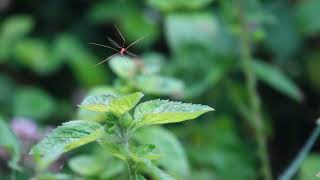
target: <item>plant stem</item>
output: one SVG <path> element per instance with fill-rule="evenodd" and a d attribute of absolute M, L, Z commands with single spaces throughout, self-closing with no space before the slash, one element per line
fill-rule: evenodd
<path fill-rule="evenodd" d="M 301 164 L 305 158 L 306 158 L 310 151 L 312 147 L 316 141 L 320 134 L 320 126 L 318 125 L 314 130 L 310 136 L 307 141 L 298 154 L 290 165 L 282 174 L 278 179 L 279 180 L 288 180 L 292 179 L 292 177 L 298 170 Z"/>
<path fill-rule="evenodd" d="M 133 161 L 129 159 L 127 159 L 127 161 L 129 173 L 130 180 L 135 180 L 139 179 L 137 177 L 137 173 L 136 166 L 135 166 Z"/>
<path fill-rule="evenodd" d="M 266 135 L 264 131 L 260 103 L 260 98 L 257 91 L 257 82 L 255 74 L 253 70 L 252 63 L 252 59 L 250 49 L 250 41 L 249 34 L 248 25 L 246 21 L 244 4 L 246 0 L 237 0 L 238 8 L 239 12 L 240 32 L 241 58 L 246 80 L 246 86 L 248 93 L 249 97 L 250 109 L 251 115 L 249 121 L 254 129 L 255 131 L 255 137 L 257 142 L 258 154 L 259 158 L 261 162 L 261 174 L 265 180 L 271 180 L 272 178 L 269 162 L 267 148 Z"/>

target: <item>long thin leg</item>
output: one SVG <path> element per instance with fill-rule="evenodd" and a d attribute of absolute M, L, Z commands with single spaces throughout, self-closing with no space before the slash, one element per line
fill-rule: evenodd
<path fill-rule="evenodd" d="M 121 49 L 122 47 L 117 43 L 115 41 L 108 37 L 107 40 L 108 38 L 108 40 L 114 47 L 119 48 Z"/>
<path fill-rule="evenodd" d="M 115 53 L 117 54 L 114 54 L 105 59 L 98 63 L 93 66 L 93 67 L 97 67 L 96 66 L 101 64 L 105 62 L 114 56 L 119 54 L 120 53 Z"/>
<path fill-rule="evenodd" d="M 143 36 L 132 43 L 128 46 L 125 48 L 127 49 L 133 45 L 140 41 L 148 35 L 145 35 Z"/>
<path fill-rule="evenodd" d="M 121 37 L 123 41 L 123 45 L 121 46 L 124 46 L 125 42 L 125 38 L 124 37 L 121 33 L 117 26 L 115 25 L 114 25 L 116 29 Z"/>
<path fill-rule="evenodd" d="M 120 51 L 112 47 L 106 45 L 95 43 L 90 43 L 88 44 L 99 46 L 108 48 L 114 50 L 118 52 L 120 52 Z"/>
<path fill-rule="evenodd" d="M 128 55 L 133 57 L 136 58 L 139 56 L 131 52 L 126 50 L 126 54 L 128 54 Z"/>

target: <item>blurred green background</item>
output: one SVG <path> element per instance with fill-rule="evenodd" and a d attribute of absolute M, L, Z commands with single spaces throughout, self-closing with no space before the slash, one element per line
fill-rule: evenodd
<path fill-rule="evenodd" d="M 296 155 L 316 125 L 315 120 L 320 114 L 320 0 L 314 0 L 215 0 L 80 0 L 76 1 L 54 0 L 0 0 L 0 116 L 2 128 L 9 127 L 17 138 L 13 140 L 7 137 L 11 133 L 1 130 L 0 145 L 7 148 L 0 150 L 0 179 L 8 178 L 12 172 L 6 162 L 13 156 L 21 156 L 19 163 L 24 170 L 15 174 L 17 179 L 28 179 L 35 174 L 35 163 L 28 154 L 29 149 L 54 127 L 66 121 L 74 119 L 100 119 L 86 111 L 78 111 L 77 106 L 87 94 L 111 92 L 119 94 L 141 91 L 146 95 L 145 100 L 153 98 L 172 99 L 186 102 L 206 104 L 217 110 L 193 121 L 178 124 L 167 125 L 163 128 L 156 127 L 151 132 L 141 132 L 139 138 L 154 144 L 166 155 L 159 162 L 159 166 L 179 179 L 197 179 L 201 180 L 222 179 L 259 179 L 260 162 L 256 152 L 254 129 L 246 119 L 248 99 L 241 59 L 242 44 L 244 33 L 248 35 L 250 52 L 252 59 L 252 70 L 257 78 L 263 118 L 264 131 L 267 137 L 268 151 L 273 177 L 278 177 Z M 122 163 L 93 145 L 65 155 L 50 168 L 44 179 L 126 179 L 126 169 Z M 118 25 L 128 44 L 145 35 L 149 35 L 129 50 L 139 55 L 139 59 L 126 59 L 117 57 L 106 63 L 92 68 L 92 66 L 112 54 L 111 50 L 87 44 L 91 42 L 107 44 L 107 37 L 111 37 L 121 44 L 121 38 L 113 26 Z M 297 179 L 313 179 L 320 168 L 320 156 L 317 152 L 318 145 L 303 164 Z M 242 10 L 244 14 L 244 26 L 239 19 Z"/>

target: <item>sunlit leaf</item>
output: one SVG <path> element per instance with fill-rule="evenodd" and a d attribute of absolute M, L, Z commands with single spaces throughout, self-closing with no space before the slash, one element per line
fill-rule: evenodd
<path fill-rule="evenodd" d="M 299 101 L 303 99 L 303 95 L 295 83 L 291 80 L 284 74 L 278 68 L 270 66 L 270 65 L 261 61 L 253 61 L 253 67 L 255 72 L 259 79 L 266 82 L 269 85 L 288 96 L 295 100 Z"/>
<path fill-rule="evenodd" d="M 41 141 L 37 145 L 33 147 L 30 153 L 32 154 L 37 153 L 44 156 L 58 150 L 62 153 L 66 152 L 88 143 L 96 140 L 102 136 L 104 131 L 103 132 L 103 127 L 99 124 L 95 122 L 91 121 L 79 120 L 71 121 L 64 123 L 58 127 L 50 134 Z"/>
<path fill-rule="evenodd" d="M 194 104 L 184 103 L 172 101 L 164 100 L 153 100 L 149 101 L 139 104 L 136 108 L 134 114 L 134 118 L 138 123 L 139 127 L 140 126 L 155 124 L 161 124 L 179 122 L 194 119 L 201 115 L 205 113 L 213 110 L 214 109 L 206 105 Z"/>
<path fill-rule="evenodd" d="M 140 100 L 143 96 L 143 94 L 139 92 L 135 93 L 133 93 L 128 95 L 116 97 L 116 96 L 110 94 L 106 94 L 86 97 L 83 102 L 79 106 L 82 108 L 93 111 L 100 112 L 111 112 L 117 115 L 122 115 L 127 112 L 135 106 Z"/>

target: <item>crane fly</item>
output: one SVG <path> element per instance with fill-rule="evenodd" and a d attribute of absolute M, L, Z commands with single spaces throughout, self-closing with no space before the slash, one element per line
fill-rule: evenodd
<path fill-rule="evenodd" d="M 117 53 L 114 54 L 105 59 L 98 63 L 94 65 L 94 67 L 103 63 L 110 59 L 116 55 L 125 56 L 123 55 L 128 55 L 134 57 L 138 57 L 137 55 L 127 50 L 135 44 L 142 40 L 142 39 L 147 35 L 143 36 L 132 43 L 125 47 L 125 42 L 126 42 L 124 37 L 116 25 L 115 26 L 115 27 L 117 31 L 121 37 L 123 41 L 121 46 L 116 42 L 112 39 L 108 37 L 108 41 L 110 42 L 113 47 L 108 46 L 103 44 L 95 43 L 88 43 L 90 44 L 103 47 L 116 51 Z"/>

